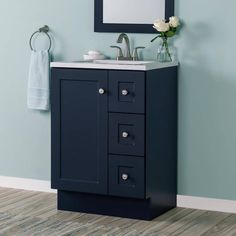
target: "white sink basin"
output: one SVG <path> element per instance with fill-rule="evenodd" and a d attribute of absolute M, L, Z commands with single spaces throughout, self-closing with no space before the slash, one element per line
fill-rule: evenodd
<path fill-rule="evenodd" d="M 100 64 L 105 64 L 120 65 L 140 65 L 151 64 L 155 62 L 153 61 L 130 61 L 126 60 L 128 61 L 122 60 L 95 60 L 92 62 Z"/>

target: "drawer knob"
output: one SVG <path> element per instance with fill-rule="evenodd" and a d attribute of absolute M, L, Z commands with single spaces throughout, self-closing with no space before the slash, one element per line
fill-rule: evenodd
<path fill-rule="evenodd" d="M 122 174 L 122 178 L 125 182 L 129 177 L 128 174 Z"/>
<path fill-rule="evenodd" d="M 122 132 L 122 136 L 123 138 L 127 138 L 129 135 L 130 134 L 126 132 Z"/>
<path fill-rule="evenodd" d="M 99 89 L 99 94 L 101 94 L 101 95 L 105 93 L 105 90 L 102 88 Z"/>
<path fill-rule="evenodd" d="M 126 90 L 122 90 L 122 94 L 123 96 L 127 96 L 129 92 Z"/>

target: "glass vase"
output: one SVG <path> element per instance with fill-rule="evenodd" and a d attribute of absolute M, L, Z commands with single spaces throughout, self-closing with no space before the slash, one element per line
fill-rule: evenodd
<path fill-rule="evenodd" d="M 174 58 L 173 57 L 173 53 L 172 55 L 173 50 L 171 46 L 170 48 L 168 44 L 168 39 L 164 37 L 162 39 L 162 43 L 158 48 L 157 57 L 157 61 L 163 63 L 168 62 L 172 62 Z"/>

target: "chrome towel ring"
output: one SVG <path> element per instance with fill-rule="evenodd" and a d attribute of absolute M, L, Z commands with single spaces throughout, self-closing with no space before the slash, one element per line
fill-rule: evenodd
<path fill-rule="evenodd" d="M 50 35 L 48 34 L 49 30 L 49 28 L 46 24 L 45 26 L 41 28 L 32 34 L 29 41 L 29 44 L 32 51 L 35 51 L 32 45 L 32 40 L 35 34 L 36 35 L 38 33 L 43 33 L 48 37 L 49 41 L 49 45 L 48 52 L 51 48 L 52 42 Z"/>

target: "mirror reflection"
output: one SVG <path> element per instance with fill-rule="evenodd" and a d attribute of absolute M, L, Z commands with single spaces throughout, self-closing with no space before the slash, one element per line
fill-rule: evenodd
<path fill-rule="evenodd" d="M 165 19 L 165 0 L 103 0 L 103 23 L 127 24 L 151 24 L 157 19 Z"/>

